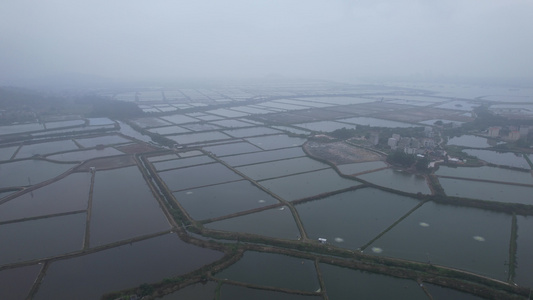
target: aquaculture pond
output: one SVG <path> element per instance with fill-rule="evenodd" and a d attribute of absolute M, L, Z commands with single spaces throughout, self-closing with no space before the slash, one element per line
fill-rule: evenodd
<path fill-rule="evenodd" d="M 236 138 L 250 137 L 254 136 L 267 135 L 274 134 L 278 134 L 281 132 L 280 131 L 266 127 L 254 127 L 250 128 L 246 128 L 229 130 L 224 131 L 224 133 Z"/>
<path fill-rule="evenodd" d="M 515 275 L 513 281 L 522 286 L 533 288 L 533 279 L 532 275 L 533 265 L 533 216 L 517 216 L 517 224 L 518 228 L 517 233 L 517 241 L 516 264 Z"/>
<path fill-rule="evenodd" d="M 11 159 L 11 158 L 15 152 L 19 147 L 20 146 L 11 146 L 13 147 L 8 147 L 0 148 L 0 161 L 6 160 L 6 161 Z"/>
<path fill-rule="evenodd" d="M 7 269 L 0 271 L 0 299 L 26 299 L 29 294 L 32 287 L 42 267 L 42 264 L 36 264 L 32 265 L 9 269 Z"/>
<path fill-rule="evenodd" d="M 446 300 L 450 299 L 457 300 L 482 300 L 485 298 L 481 298 L 474 295 L 462 292 L 432 284 L 424 283 L 424 287 L 429 293 L 432 296 L 433 300 Z"/>
<path fill-rule="evenodd" d="M 31 157 L 35 155 L 41 155 L 43 156 L 47 154 L 64 151 L 74 150 L 79 149 L 77 145 L 71 140 L 64 140 L 60 141 L 41 143 L 37 144 L 23 145 L 16 154 L 15 158 L 19 159 L 22 158 L 27 158 Z"/>
<path fill-rule="evenodd" d="M 197 156 L 186 158 L 177 159 L 158 162 L 153 163 L 153 166 L 159 171 L 172 169 L 185 167 L 216 162 L 208 156 L 202 155 L 204 156 Z"/>
<path fill-rule="evenodd" d="M 311 239 L 326 238 L 329 244 L 340 247 L 354 249 L 362 247 L 420 203 L 419 201 L 411 198 L 394 194 L 371 188 L 362 188 L 298 205 L 296 207 L 307 234 Z"/>
<path fill-rule="evenodd" d="M 452 145 L 465 147 L 478 148 L 488 148 L 497 145 L 498 142 L 494 140 L 489 140 L 486 138 L 470 135 L 464 135 L 457 137 L 453 137 L 448 140 L 447 145 Z"/>
<path fill-rule="evenodd" d="M 227 284 L 222 284 L 220 291 L 220 296 L 219 300 L 249 299 L 260 300 L 270 300 L 274 299 L 279 300 L 323 300 L 322 296 L 311 296 L 295 294 L 273 291 L 248 288 L 240 286 Z"/>
<path fill-rule="evenodd" d="M 289 148 L 251 153 L 229 156 L 221 158 L 221 160 L 234 167 L 239 166 L 260 163 L 290 158 L 306 156 L 305 152 L 299 147 L 292 147 L 294 148 Z"/>
<path fill-rule="evenodd" d="M 92 201 L 92 210 L 90 222 L 90 246 L 96 246 L 170 229 L 170 225 L 157 201 L 154 197 L 139 170 L 136 166 L 96 172 Z"/>
<path fill-rule="evenodd" d="M 278 201 L 267 193 L 245 180 L 235 182 L 219 184 L 206 187 L 181 191 L 173 194 L 177 201 L 182 205 L 192 218 L 199 220 L 212 218 L 257 208 L 278 203 Z"/>
<path fill-rule="evenodd" d="M 206 228 L 224 231 L 246 233 L 255 234 L 269 237 L 285 239 L 296 240 L 301 237 L 300 233 L 296 225 L 293 215 L 288 207 L 283 206 L 278 208 L 270 209 L 254 213 L 210 223 L 204 225 Z"/>
<path fill-rule="evenodd" d="M 263 286 L 266 286 L 311 292 L 317 291 L 320 287 L 315 267 L 314 261 L 305 259 L 276 254 L 259 252 L 247 251 L 238 262 L 218 273 L 214 274 L 216 278 L 225 279 Z"/>
<path fill-rule="evenodd" d="M 431 263 L 460 269 L 502 280 L 507 280 L 509 268 L 509 244 L 511 229 L 511 216 L 506 214 L 471 208 L 441 205 L 431 202 L 427 202 L 377 240 L 365 250 L 365 253 Z"/>
<path fill-rule="evenodd" d="M 276 135 L 272 136 L 259 137 L 251 138 L 247 138 L 246 140 L 251 143 L 259 147 L 264 150 L 271 150 L 283 148 L 294 147 L 303 145 L 307 141 L 304 138 L 290 137 L 286 135 Z"/>
<path fill-rule="evenodd" d="M 145 283 L 150 283 L 187 273 L 222 258 L 223 253 L 216 251 L 191 245 L 183 242 L 174 234 L 166 234 L 161 236 L 105 250 L 82 256 L 56 261 L 50 265 L 34 299 L 79 299 L 81 294 L 85 299 L 98 299 L 102 294 L 132 287 Z"/>
<path fill-rule="evenodd" d="M 165 116 L 160 118 L 164 120 L 170 122 L 174 124 L 180 124 L 189 123 L 198 122 L 198 119 L 184 115 L 180 114 L 175 114 L 177 115 Z"/>
<path fill-rule="evenodd" d="M 149 129 L 150 132 L 155 133 L 162 135 L 173 135 L 190 132 L 190 130 L 177 126 L 167 126 L 165 127 L 161 127 L 153 128 Z"/>
<path fill-rule="evenodd" d="M 206 142 L 231 139 L 231 137 L 222 133 L 217 131 L 211 132 L 203 132 L 177 135 L 167 136 L 169 139 L 173 140 L 179 144 L 190 144 Z"/>
<path fill-rule="evenodd" d="M 75 165 L 76 164 L 59 163 L 55 163 L 44 160 L 23 160 L 19 161 L 11 162 L 0 164 L 0 188 L 15 186 L 26 186 L 36 184 L 53 178 L 63 173 Z"/>
<path fill-rule="evenodd" d="M 0 226 L 0 241 L 9 241 L 0 244 L 0 265 L 23 262 L 28 260 L 44 258 L 55 256 L 81 250 L 83 243 L 85 233 L 86 213 L 77 213 L 68 215 L 4 224 Z"/>
<path fill-rule="evenodd" d="M 295 126 L 309 130 L 320 132 L 330 132 L 335 131 L 335 130 L 344 128 L 349 129 L 356 129 L 356 125 L 331 121 L 320 121 L 318 122 L 314 122 L 295 124 L 293 125 Z"/>
<path fill-rule="evenodd" d="M 530 172 L 524 172 L 494 167 L 485 166 L 479 167 L 455 167 L 439 166 L 439 169 L 434 173 L 438 176 L 446 176 L 473 179 L 497 181 L 513 183 L 529 184 L 533 186 L 533 177 Z"/>
<path fill-rule="evenodd" d="M 218 285 L 219 284 L 213 281 L 209 281 L 205 283 L 199 283 L 190 285 L 175 292 L 167 295 L 157 299 L 164 300 L 211 300 L 215 299 L 215 293 Z"/>
<path fill-rule="evenodd" d="M 517 154 L 509 152 L 503 153 L 488 150 L 468 149 L 462 150 L 469 155 L 474 156 L 480 159 L 493 164 L 506 166 L 520 168 L 530 170 L 531 168 L 526 160 L 521 153 Z"/>
<path fill-rule="evenodd" d="M 412 124 L 400 122 L 381 119 L 374 118 L 370 117 L 352 117 L 354 118 L 341 119 L 336 121 L 352 124 L 369 126 L 374 127 L 400 128 L 413 127 L 419 127 L 419 125 Z"/>
<path fill-rule="evenodd" d="M 431 192 L 429 187 L 426 181 L 425 177 L 418 175 L 396 170 L 392 169 L 387 169 L 378 171 L 364 174 L 356 176 L 361 179 L 377 185 L 405 192 L 411 193 L 415 193 L 430 194 Z"/>
<path fill-rule="evenodd" d="M 107 147 L 103 149 L 93 149 L 76 151 L 58 154 L 47 156 L 47 159 L 59 161 L 65 161 L 69 162 L 76 161 L 83 161 L 88 160 L 93 158 L 110 156 L 123 154 L 124 153 L 111 147 Z"/>
<path fill-rule="evenodd" d="M 443 178 L 439 178 L 439 182 L 447 196 L 452 196 L 470 198 L 484 200 L 511 203 L 519 203 L 533 205 L 533 198 L 530 196 L 533 195 L 533 187 L 520 186 L 494 183 L 470 181 L 466 180 Z"/>
<path fill-rule="evenodd" d="M 234 181 L 240 180 L 243 178 L 230 169 L 219 163 L 211 163 L 213 164 L 208 164 L 164 171 L 157 173 L 171 191 L 175 191 L 210 185 Z"/>
<path fill-rule="evenodd" d="M 131 142 L 131 140 L 125 138 L 118 135 L 109 135 L 105 136 L 101 136 L 90 138 L 80 139 L 76 139 L 76 142 L 82 146 L 86 148 L 95 147 L 98 145 L 108 145 L 121 144 Z"/>
<path fill-rule="evenodd" d="M 388 165 L 383 161 L 371 161 L 367 162 L 353 163 L 349 164 L 337 165 L 338 170 L 343 174 L 347 175 L 351 175 L 374 170 L 387 167 Z"/>
<path fill-rule="evenodd" d="M 423 290 L 416 281 L 367 272 L 321 263 L 319 265 L 325 285 L 327 293 L 329 299 L 396 299 L 414 299 L 427 300 L 429 299 Z"/>
<path fill-rule="evenodd" d="M 286 200 L 290 201 L 339 190 L 360 185 L 361 183 L 357 181 L 348 179 L 341 177 L 332 169 L 326 169 L 322 170 L 279 178 L 260 181 L 259 183 L 270 191 Z"/>
<path fill-rule="evenodd" d="M 294 158 L 276 161 L 238 167 L 235 169 L 247 176 L 255 180 L 261 180 L 294 174 L 330 168 L 330 166 L 307 157 L 301 157 L 297 158 Z"/>
<path fill-rule="evenodd" d="M 0 222 L 19 219 L 62 213 L 73 211 L 86 210 L 89 197 L 89 191 L 91 180 L 91 173 L 73 173 L 60 180 L 45 186 L 23 194 L 0 205 Z"/>
<path fill-rule="evenodd" d="M 239 154 L 255 152 L 261 151 L 263 150 L 249 143 L 245 142 L 240 142 L 236 143 L 233 143 L 213 146 L 203 147 L 204 150 L 212 153 L 218 156 L 234 155 Z"/>

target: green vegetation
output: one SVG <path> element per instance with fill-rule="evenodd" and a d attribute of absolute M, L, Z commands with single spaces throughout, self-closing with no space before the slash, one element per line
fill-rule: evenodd
<path fill-rule="evenodd" d="M 396 150 L 387 156 L 387 160 L 390 164 L 397 165 L 403 167 L 407 167 L 405 168 L 412 166 L 416 161 L 416 159 L 414 155 L 407 154 L 400 150 Z"/>

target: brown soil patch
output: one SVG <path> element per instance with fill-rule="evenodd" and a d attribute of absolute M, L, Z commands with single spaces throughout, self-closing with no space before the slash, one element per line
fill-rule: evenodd
<path fill-rule="evenodd" d="M 364 149 L 349 145 L 343 142 L 330 142 L 332 143 L 315 141 L 310 141 L 303 145 L 306 152 L 313 156 L 330 162 L 336 165 L 343 164 L 362 162 L 381 160 L 383 159 L 381 156 L 374 152 Z"/>

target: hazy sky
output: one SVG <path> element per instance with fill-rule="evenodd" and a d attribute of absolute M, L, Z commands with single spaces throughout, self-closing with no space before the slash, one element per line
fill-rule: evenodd
<path fill-rule="evenodd" d="M 46 76 L 51 74 L 72 73 L 92 74 L 112 78 L 175 78 L 260 77 L 271 74 L 294 77 L 333 79 L 367 76 L 409 76 L 415 74 L 476 77 L 514 77 L 533 78 L 533 1 L 529 0 L 322 0 L 242 0 L 181 1 L 177 0 L 125 0 L 57 1 L 1 0 L 0 5 L 0 79 Z"/>

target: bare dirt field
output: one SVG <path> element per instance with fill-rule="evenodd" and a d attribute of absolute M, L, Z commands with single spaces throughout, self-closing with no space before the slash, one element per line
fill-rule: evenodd
<path fill-rule="evenodd" d="M 336 165 L 343 164 L 372 161 L 383 160 L 384 158 L 377 153 L 364 149 L 349 145 L 343 142 L 328 142 L 310 141 L 303 145 L 306 152 L 313 156 L 326 160 Z"/>

